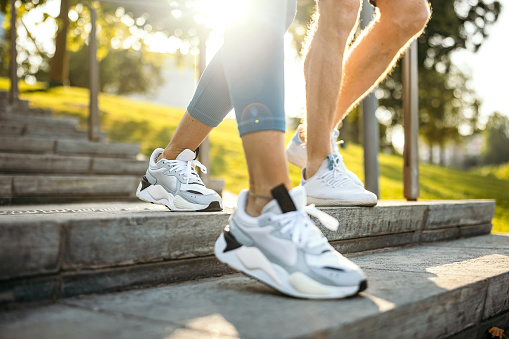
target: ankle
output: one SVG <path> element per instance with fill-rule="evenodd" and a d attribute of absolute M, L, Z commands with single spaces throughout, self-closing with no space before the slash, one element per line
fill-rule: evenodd
<path fill-rule="evenodd" d="M 272 200 L 272 197 L 268 195 L 266 196 L 264 195 L 260 195 L 249 192 L 247 199 L 245 208 L 245 212 L 250 216 L 253 217 L 257 217 L 261 215 L 262 208 L 266 206 L 265 205 Z"/>
<path fill-rule="evenodd" d="M 169 149 L 167 148 L 160 154 L 156 160 L 156 162 L 162 159 L 173 160 L 175 160 L 180 153 L 185 150 L 185 148 L 181 149 Z"/>
<path fill-rule="evenodd" d="M 304 175 L 304 179 L 307 180 L 314 176 L 317 173 L 323 162 L 323 160 L 318 160 L 312 161 L 313 160 L 309 161 L 308 162 L 303 174 Z"/>

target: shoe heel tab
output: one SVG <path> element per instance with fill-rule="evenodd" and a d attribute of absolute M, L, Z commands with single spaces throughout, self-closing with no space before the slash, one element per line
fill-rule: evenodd
<path fill-rule="evenodd" d="M 285 213 L 290 212 L 298 210 L 297 209 L 289 193 L 286 188 L 283 184 L 282 184 L 270 190 L 273 197 L 277 202 L 282 212 Z"/>

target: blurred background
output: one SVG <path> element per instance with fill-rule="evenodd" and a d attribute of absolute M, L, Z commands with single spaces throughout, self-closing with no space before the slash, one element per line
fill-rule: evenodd
<path fill-rule="evenodd" d="M 155 147 L 164 147 L 168 142 L 194 92 L 198 77 L 200 56 L 209 60 L 221 45 L 223 32 L 227 24 L 242 8 L 242 1 L 230 0 L 106 1 L 35 0 L 15 2 L 17 10 L 17 73 L 20 81 L 21 99 L 30 100 L 31 107 L 53 109 L 54 115 L 77 117 L 85 129 L 88 115 L 88 48 L 91 29 L 90 8 L 97 10 L 97 36 L 101 94 L 99 100 L 101 129 L 110 141 L 140 143 L 142 155 L 148 156 Z M 506 103 L 509 76 L 508 57 L 509 12 L 499 0 L 431 0 L 432 18 L 424 33 L 418 40 L 419 100 L 419 143 L 421 198 L 426 199 L 459 199 L 484 198 L 497 199 L 497 208 L 493 230 L 509 232 L 509 107 Z M 379 106 L 376 112 L 380 130 L 380 191 L 382 199 L 402 199 L 402 152 L 403 146 L 401 69 L 399 65 L 375 91 Z M 305 110 L 305 99 L 301 48 L 315 5 L 314 0 L 299 0 L 297 17 L 285 38 L 286 113 L 289 139 Z M 247 173 L 234 117 L 230 115 L 211 135 L 211 176 L 225 178 L 227 191 L 235 193 L 247 186 Z M 342 153 L 349 168 L 363 178 L 362 139 L 362 109 L 354 109 L 342 125 L 340 138 L 344 140 Z M 0 0 L 0 90 L 8 91 L 10 1 Z M 297 185 L 300 179 L 300 169 L 290 166 L 292 181 Z"/>

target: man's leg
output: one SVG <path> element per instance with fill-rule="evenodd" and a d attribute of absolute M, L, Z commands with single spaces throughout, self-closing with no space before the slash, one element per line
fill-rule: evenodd
<path fill-rule="evenodd" d="M 343 57 L 348 39 L 357 20 L 360 6 L 359 0 L 317 0 L 317 13 L 309 37 L 309 43 L 305 53 L 304 70 L 306 81 L 306 87 L 307 113 L 306 117 L 307 127 L 307 155 L 306 178 L 312 177 L 317 171 L 326 157 L 331 154 L 330 139 L 330 133 L 334 123 L 334 115 L 343 72 Z"/>
<path fill-rule="evenodd" d="M 334 121 L 334 126 L 338 125 L 346 116 L 348 112 L 364 98 L 391 70 L 400 56 L 411 42 L 421 34 L 430 17 L 430 10 L 427 0 L 376 0 L 378 10 L 375 18 L 356 41 L 354 45 L 348 50 L 344 65 L 343 77 L 339 94 Z"/>

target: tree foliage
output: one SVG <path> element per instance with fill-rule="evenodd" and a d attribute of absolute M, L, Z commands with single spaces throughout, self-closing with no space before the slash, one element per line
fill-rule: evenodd
<path fill-rule="evenodd" d="M 499 113 L 496 112 L 491 115 L 486 126 L 485 132 L 485 142 L 486 140 L 485 149 L 482 155 L 482 160 L 483 164 L 494 164 L 498 165 L 509 161 L 509 118 Z"/>
<path fill-rule="evenodd" d="M 98 57 L 102 65 L 107 64 L 119 70 L 111 61 L 118 57 L 121 62 L 123 71 L 112 73 L 109 67 L 101 67 L 101 86 L 118 94 L 132 92 L 147 92 L 163 82 L 161 75 L 165 58 L 152 52 L 152 48 L 165 52 L 167 56 L 175 58 L 179 65 L 194 63 L 194 56 L 198 55 L 199 35 L 204 32 L 202 28 L 205 22 L 197 1 L 187 0 L 176 0 L 169 3 L 163 0 L 149 0 L 142 6 L 129 4 L 129 0 L 121 5 L 113 3 L 95 1 L 85 2 L 78 2 L 74 0 L 61 0 L 69 4 L 68 27 L 65 31 L 66 50 L 70 51 L 70 55 L 56 55 L 54 50 L 42 50 L 37 46 L 37 42 L 30 39 L 23 45 L 19 45 L 21 63 L 19 69 L 23 77 L 34 76 L 43 81 L 51 80 L 58 84 L 63 83 L 85 83 L 84 74 L 79 74 L 78 69 L 87 67 L 84 58 L 88 43 L 90 31 L 90 7 L 97 11 Z M 30 11 L 44 4 L 46 0 L 22 0 L 18 9 L 18 19 Z M 58 28 L 64 27 L 60 21 L 44 12 L 37 23 L 54 22 Z M 8 14 L 7 0 L 0 0 L 0 9 Z M 74 60 L 79 60 L 79 64 L 71 64 L 69 68 L 71 78 L 67 79 L 66 65 Z M 61 79 L 48 79 L 48 73 L 62 74 Z M 2 65 L 7 63 L 8 53 L 2 53 Z M 54 67 L 60 67 L 59 72 L 54 72 Z M 0 51 L 7 51 L 4 44 Z M 39 59 L 37 63 L 31 62 L 35 58 Z M 124 78 L 128 73 L 130 78 Z M 133 79 L 143 80 L 137 82 Z M 56 43 L 62 44 L 61 40 Z"/>

